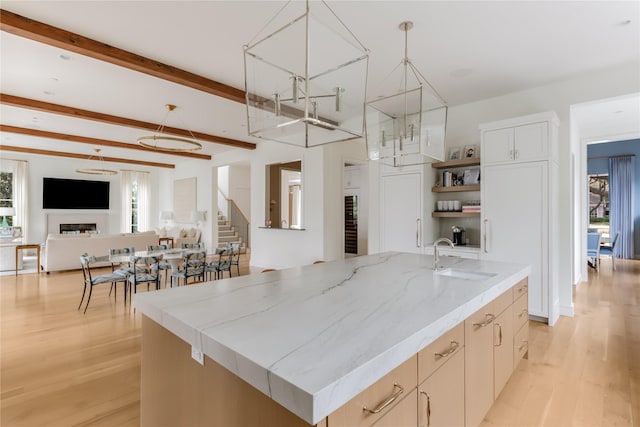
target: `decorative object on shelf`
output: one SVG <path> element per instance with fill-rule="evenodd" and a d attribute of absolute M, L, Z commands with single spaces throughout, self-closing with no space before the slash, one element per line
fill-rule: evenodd
<path fill-rule="evenodd" d="M 462 157 L 465 158 L 473 158 L 478 157 L 478 149 L 477 145 L 467 145 L 463 147 Z"/>
<path fill-rule="evenodd" d="M 15 216 L 16 212 L 15 208 L 13 207 L 0 207 L 0 216 L 2 216 L 2 222 L 0 225 L 0 227 L 4 228 L 9 227 L 7 220 L 7 217 L 12 216 L 10 217 Z"/>
<path fill-rule="evenodd" d="M 364 133 L 364 106 L 366 98 L 367 73 L 369 52 L 324 1 L 307 1 L 288 1 L 243 49 L 245 62 L 245 84 L 248 130 L 248 135 L 307 148 L 320 145 L 362 137 Z"/>
<path fill-rule="evenodd" d="M 195 137 L 191 131 L 188 131 L 192 139 L 173 136 L 163 135 L 169 114 L 177 108 L 174 104 L 165 104 L 167 111 L 161 123 L 154 135 L 142 136 L 137 139 L 137 143 L 142 146 L 153 150 L 169 152 L 190 152 L 197 151 L 202 149 L 202 145 L 195 141 Z"/>
<path fill-rule="evenodd" d="M 387 96 L 382 95 L 367 103 L 367 146 L 369 159 L 378 160 L 393 167 L 430 163 L 443 160 L 448 107 L 446 103 L 424 76 L 413 64 L 408 57 L 407 32 L 414 27 L 412 21 L 406 21 L 399 24 L 399 29 L 405 33 L 405 46 L 403 59 L 390 75 L 399 74 L 401 90 Z M 398 86 L 393 86 L 394 92 Z"/>
<path fill-rule="evenodd" d="M 478 168 L 469 168 L 471 169 L 466 169 L 462 175 L 463 177 L 463 185 L 476 185 L 480 183 L 480 169 Z"/>
<path fill-rule="evenodd" d="M 460 151 L 460 147 L 453 147 L 449 149 L 448 154 L 448 160 L 459 160 L 461 157 Z"/>
<path fill-rule="evenodd" d="M 115 170 L 109 169 L 105 168 L 84 168 L 76 169 L 76 173 L 95 175 L 116 175 L 118 172 Z M 96 152 L 96 158 L 92 155 L 88 157 L 88 160 L 97 160 L 104 163 L 104 159 L 100 153 L 102 150 L 97 148 L 93 150 Z"/>

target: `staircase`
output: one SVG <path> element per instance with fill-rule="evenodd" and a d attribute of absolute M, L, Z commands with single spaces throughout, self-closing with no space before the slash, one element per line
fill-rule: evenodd
<path fill-rule="evenodd" d="M 225 248 L 227 245 L 227 243 L 240 243 L 240 253 L 246 253 L 246 244 L 242 240 L 233 226 L 231 226 L 229 222 L 225 216 L 218 210 L 218 248 Z"/>

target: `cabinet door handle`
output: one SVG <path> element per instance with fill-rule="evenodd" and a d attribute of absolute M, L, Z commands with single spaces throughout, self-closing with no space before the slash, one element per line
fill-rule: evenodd
<path fill-rule="evenodd" d="M 431 426 L 430 425 L 430 416 L 431 412 L 430 403 L 430 398 L 429 394 L 421 390 L 420 393 L 426 396 L 427 398 L 426 416 L 427 418 L 427 427 Z"/>
<path fill-rule="evenodd" d="M 397 387 L 398 391 L 393 394 L 386 399 L 374 409 L 369 409 L 365 406 L 362 410 L 371 414 L 376 414 L 382 411 L 390 405 L 404 392 L 404 388 L 400 385 L 394 382 L 394 391 Z"/>
<path fill-rule="evenodd" d="M 517 349 L 520 351 L 521 351 L 526 348 L 528 347 L 528 341 L 523 341 L 523 344 Z"/>
<path fill-rule="evenodd" d="M 484 244 L 484 252 L 487 253 L 489 252 L 488 239 L 487 234 L 488 236 L 489 228 L 489 221 L 488 219 L 484 219 L 483 224 L 484 222 L 484 232 L 483 236 Z"/>
<path fill-rule="evenodd" d="M 528 289 L 528 285 L 523 285 L 525 286 L 522 286 L 517 289 L 518 293 L 521 293 Z"/>
<path fill-rule="evenodd" d="M 522 316 L 527 314 L 528 312 L 529 311 L 525 308 L 526 309 L 522 309 L 520 313 L 518 314 L 518 318 L 521 318 Z"/>
<path fill-rule="evenodd" d="M 510 150 L 509 151 L 509 159 L 512 160 L 514 159 L 514 150 L 512 149 Z"/>
<path fill-rule="evenodd" d="M 450 347 L 445 351 L 441 353 L 439 352 L 435 352 L 434 355 L 437 358 L 447 357 L 448 356 L 455 352 L 459 347 L 459 343 L 457 341 L 453 340 L 450 343 Z"/>
<path fill-rule="evenodd" d="M 420 228 L 420 218 L 416 219 L 416 244 L 417 248 L 419 248 L 421 247 Z"/>
<path fill-rule="evenodd" d="M 519 150 L 516 149 L 514 153 L 515 153 L 514 155 L 514 159 L 518 159 L 519 157 Z"/>
<path fill-rule="evenodd" d="M 485 314 L 485 321 L 480 323 L 473 323 L 473 326 L 478 327 L 485 327 L 492 323 L 495 319 L 496 317 L 492 314 L 489 313 Z"/>
<path fill-rule="evenodd" d="M 494 325 L 499 327 L 499 342 L 497 345 L 493 345 L 497 347 L 502 346 L 503 338 L 502 329 L 502 325 L 498 323 L 494 323 L 496 324 Z"/>

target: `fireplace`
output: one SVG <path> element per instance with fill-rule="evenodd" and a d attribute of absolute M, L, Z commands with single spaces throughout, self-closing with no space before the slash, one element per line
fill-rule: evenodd
<path fill-rule="evenodd" d="M 103 234 L 108 234 L 110 229 L 109 224 L 109 215 L 105 213 L 48 213 L 46 221 L 46 230 L 47 234 L 52 233 L 56 234 L 66 232 L 95 230 Z M 71 228 L 66 227 L 71 226 Z"/>
<path fill-rule="evenodd" d="M 59 226 L 59 230 L 60 234 L 82 233 L 86 233 L 88 231 L 94 231 L 98 228 L 96 223 L 69 223 L 65 224 L 61 223 Z"/>

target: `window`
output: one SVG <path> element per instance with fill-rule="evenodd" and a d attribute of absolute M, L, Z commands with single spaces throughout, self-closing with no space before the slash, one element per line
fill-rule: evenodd
<path fill-rule="evenodd" d="M 597 175 L 589 175 L 589 228 L 597 229 L 604 239 L 609 239 L 609 211 L 610 207 L 609 198 L 609 176 L 606 174 L 599 174 Z"/>
<path fill-rule="evenodd" d="M 0 172 L 0 207 L 14 207 L 13 194 L 13 173 L 9 172 Z M 8 226 L 13 226 L 13 216 L 7 216 L 3 219 L 6 219 Z"/>
<path fill-rule="evenodd" d="M 121 220 L 121 232 L 140 232 L 148 230 L 149 226 L 149 173 L 145 172 L 131 171 L 123 170 L 121 173 L 121 202 L 123 206 Z"/>
<path fill-rule="evenodd" d="M 138 200 L 138 188 L 137 181 L 133 181 L 131 188 L 131 232 L 137 232 L 139 229 L 139 223 Z"/>

